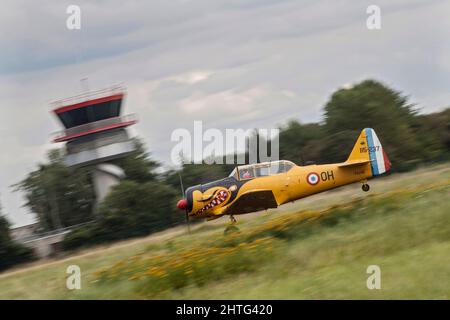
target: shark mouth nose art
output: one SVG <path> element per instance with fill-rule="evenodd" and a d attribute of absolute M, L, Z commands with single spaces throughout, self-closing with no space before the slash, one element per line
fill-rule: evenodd
<path fill-rule="evenodd" d="M 226 190 L 221 190 L 214 195 L 213 196 L 211 202 L 210 202 L 199 210 L 197 213 L 198 214 L 199 214 L 216 206 L 224 202 L 227 198 L 229 194 Z"/>

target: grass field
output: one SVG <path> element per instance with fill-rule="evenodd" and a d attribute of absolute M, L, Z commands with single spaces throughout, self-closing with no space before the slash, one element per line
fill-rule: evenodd
<path fill-rule="evenodd" d="M 229 220 L 223 219 L 197 225 L 187 235 L 185 228 L 177 228 L 144 238 L 78 252 L 63 258 L 35 263 L 0 274 L 0 299 L 140 299 L 153 298 L 186 299 L 411 299 L 450 299 L 450 168 L 448 164 L 421 169 L 411 173 L 392 175 L 370 181 L 371 191 L 363 194 L 358 184 L 313 196 L 265 213 L 258 213 L 237 217 L 240 231 L 226 236 L 222 233 Z M 76 264 L 82 269 L 82 289 L 70 291 L 66 288 L 66 267 Z M 368 276 L 366 272 L 368 265 L 378 265 L 381 270 L 381 290 L 369 290 L 366 285 Z"/>

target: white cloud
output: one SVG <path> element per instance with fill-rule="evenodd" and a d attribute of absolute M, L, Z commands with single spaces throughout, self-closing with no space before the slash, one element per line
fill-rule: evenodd
<path fill-rule="evenodd" d="M 168 79 L 183 84 L 187 84 L 191 85 L 197 83 L 207 80 L 213 73 L 210 71 L 194 71 L 189 73 L 178 75 L 170 78 Z"/>
<path fill-rule="evenodd" d="M 228 90 L 212 94 L 195 93 L 179 102 L 179 106 L 184 112 L 201 116 L 205 112 L 210 114 L 212 113 L 218 116 L 229 113 L 242 115 L 257 107 L 256 103 L 258 99 L 263 98 L 265 94 L 264 90 L 260 88 L 254 88 L 241 92 L 237 92 L 233 90 Z"/>

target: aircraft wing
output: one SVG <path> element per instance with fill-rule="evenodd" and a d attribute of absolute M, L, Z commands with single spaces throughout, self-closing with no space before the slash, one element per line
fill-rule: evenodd
<path fill-rule="evenodd" d="M 350 167 L 362 165 L 369 163 L 370 163 L 370 160 L 354 160 L 352 161 L 348 161 L 338 165 L 338 167 Z"/>
<path fill-rule="evenodd" d="M 263 210 L 270 208 L 276 208 L 278 205 L 274 196 L 272 190 L 252 190 L 254 191 L 249 191 L 243 194 L 224 211 L 223 214 L 241 214 L 248 213 L 256 211 Z"/>

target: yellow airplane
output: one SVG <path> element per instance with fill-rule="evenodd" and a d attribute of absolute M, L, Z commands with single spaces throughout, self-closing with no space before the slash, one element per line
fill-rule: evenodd
<path fill-rule="evenodd" d="M 237 166 L 227 178 L 191 187 L 186 190 L 185 198 L 178 202 L 177 207 L 186 211 L 187 218 L 206 218 L 210 220 L 229 215 L 232 222 L 236 222 L 234 215 L 243 214 L 273 208 L 321 192 L 352 183 L 361 182 L 363 191 L 369 191 L 368 179 L 387 172 L 391 169 L 391 164 L 374 130 L 370 128 L 362 130 L 346 162 L 331 164 L 299 166 L 285 160 Z"/>

